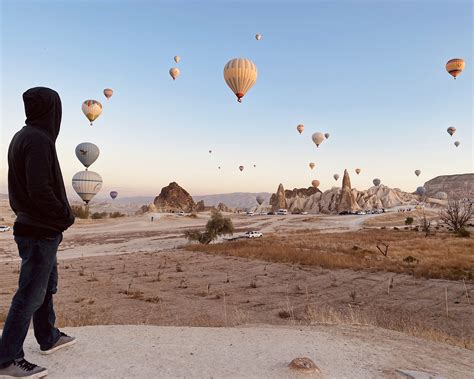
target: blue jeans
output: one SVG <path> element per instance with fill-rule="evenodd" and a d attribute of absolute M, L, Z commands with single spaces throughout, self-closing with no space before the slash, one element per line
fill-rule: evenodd
<path fill-rule="evenodd" d="M 37 341 L 42 349 L 47 349 L 53 346 L 60 338 L 60 332 L 55 326 L 55 313 L 53 307 L 53 296 L 57 291 L 58 276 L 56 255 L 58 247 L 62 240 L 62 234 L 58 233 L 55 237 L 35 238 L 15 236 L 15 241 L 18 246 L 19 253 L 22 260 L 19 281 L 18 289 L 13 298 L 9 312 L 4 325 L 3 332 L 0 342 L 0 367 L 9 364 L 12 360 L 24 358 L 23 345 L 32 317 L 33 319 L 34 333 Z"/>

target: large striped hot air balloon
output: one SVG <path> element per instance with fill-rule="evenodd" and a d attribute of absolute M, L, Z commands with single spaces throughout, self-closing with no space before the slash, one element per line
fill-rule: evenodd
<path fill-rule="evenodd" d="M 461 74 L 465 66 L 465 63 L 463 59 L 459 58 L 449 60 L 446 64 L 446 69 L 448 73 L 454 77 L 454 79 Z"/>
<path fill-rule="evenodd" d="M 257 79 L 257 69 L 255 64 L 251 60 L 243 58 L 236 58 L 229 61 L 224 68 L 224 77 L 225 81 L 229 87 L 237 97 L 238 102 L 240 102 L 249 89 L 254 85 Z"/>
<path fill-rule="evenodd" d="M 82 106 L 82 110 L 84 114 L 90 122 L 91 127 L 92 126 L 94 121 L 101 115 L 102 111 L 102 105 L 99 101 L 95 100 L 87 100 L 83 102 Z"/>
<path fill-rule="evenodd" d="M 97 145 L 89 142 L 84 142 L 76 146 L 75 153 L 78 159 L 86 168 L 86 169 L 96 161 L 99 155 L 100 151 Z"/>
<path fill-rule="evenodd" d="M 73 176 L 72 181 L 72 185 L 79 197 L 85 202 L 86 206 L 92 198 L 100 191 L 103 182 L 101 177 L 98 173 L 91 171 L 80 171 Z"/>

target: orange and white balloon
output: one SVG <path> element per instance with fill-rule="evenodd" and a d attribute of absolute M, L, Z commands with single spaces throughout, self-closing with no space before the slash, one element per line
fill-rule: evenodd
<path fill-rule="evenodd" d="M 248 91 L 255 83 L 257 79 L 257 67 L 251 60 L 243 58 L 236 58 L 229 61 L 224 68 L 224 79 L 229 87 L 237 97 L 238 102 L 242 102 L 242 99 Z"/>

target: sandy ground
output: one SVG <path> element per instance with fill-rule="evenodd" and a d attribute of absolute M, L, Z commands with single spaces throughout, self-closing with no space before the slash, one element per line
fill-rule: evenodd
<path fill-rule="evenodd" d="M 418 378 L 470 378 L 474 369 L 474 357 L 472 352 L 435 343 L 427 346 L 423 340 L 376 328 L 331 326 L 296 328 L 279 327 L 205 328 L 139 326 L 97 326 L 99 327 L 66 328 L 66 332 L 79 338 L 77 344 L 49 356 L 39 355 L 31 332 L 28 338 L 25 353 L 30 360 L 49 369 L 49 378 L 274 378 L 403 378 L 396 370 L 418 371 Z M 287 366 L 295 357 L 307 357 L 313 360 L 319 368 L 322 375 L 293 373 Z"/>

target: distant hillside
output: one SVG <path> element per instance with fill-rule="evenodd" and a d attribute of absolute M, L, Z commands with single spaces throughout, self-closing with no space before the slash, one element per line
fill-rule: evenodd
<path fill-rule="evenodd" d="M 256 199 L 257 195 L 262 195 L 264 199 L 264 204 L 268 204 L 271 194 L 266 192 L 253 193 L 243 192 L 235 192 L 237 193 L 217 194 L 211 195 L 193 196 L 193 199 L 197 202 L 203 200 L 206 205 L 212 206 L 216 206 L 220 203 L 223 203 L 230 207 L 235 208 L 250 208 L 256 206 Z"/>
<path fill-rule="evenodd" d="M 439 191 L 447 193 L 448 198 L 474 198 L 474 173 L 465 173 L 467 174 L 445 175 L 436 177 L 426 182 L 424 185 L 429 196 L 435 195 Z"/>

